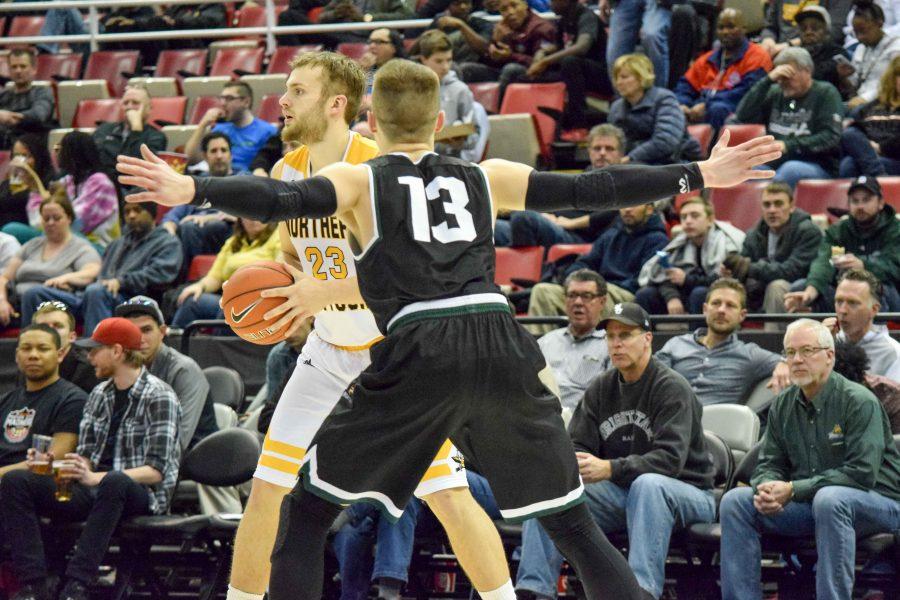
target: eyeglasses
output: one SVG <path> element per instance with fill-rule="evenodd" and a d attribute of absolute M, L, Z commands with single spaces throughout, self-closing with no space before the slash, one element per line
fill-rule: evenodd
<path fill-rule="evenodd" d="M 798 355 L 804 359 L 807 359 L 811 357 L 819 351 L 828 349 L 828 347 L 816 347 L 806 346 L 798 349 L 789 348 L 783 349 L 782 355 L 785 359 L 790 360 L 795 359 Z"/>
<path fill-rule="evenodd" d="M 600 297 L 602 296 L 599 294 L 588 292 L 566 292 L 565 296 L 567 300 L 573 301 L 579 298 L 586 302 L 588 302 Z"/>
<path fill-rule="evenodd" d="M 225 95 L 221 95 L 217 97 L 220 101 L 226 103 L 231 102 L 235 100 L 243 99 L 244 97 L 243 96 Z"/>
<path fill-rule="evenodd" d="M 393 43 L 389 40 L 368 39 L 368 43 L 370 44 L 383 45 L 388 45 Z"/>
<path fill-rule="evenodd" d="M 51 300 L 42 302 L 37 306 L 36 311 L 41 311 L 50 308 L 60 311 L 65 312 L 69 312 L 68 306 L 62 302 L 57 300 Z"/>

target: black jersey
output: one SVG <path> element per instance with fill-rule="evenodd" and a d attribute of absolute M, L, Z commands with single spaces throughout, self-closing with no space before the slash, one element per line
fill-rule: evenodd
<path fill-rule="evenodd" d="M 494 281 L 495 257 L 493 242 L 493 210 L 486 176 L 479 166 L 465 161 L 429 153 L 415 163 L 403 154 L 389 154 L 366 162 L 371 171 L 370 185 L 376 226 L 375 238 L 357 259 L 360 289 L 380 328 L 384 332 L 390 319 L 403 307 L 415 302 L 499 291 Z"/>

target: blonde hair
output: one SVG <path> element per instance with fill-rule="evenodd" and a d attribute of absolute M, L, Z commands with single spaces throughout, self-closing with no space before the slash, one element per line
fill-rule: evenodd
<path fill-rule="evenodd" d="M 900 74 L 900 55 L 892 59 L 888 67 L 885 71 L 880 80 L 878 96 L 878 103 L 887 108 L 894 108 L 900 105 L 900 96 L 897 92 L 896 79 Z"/>
<path fill-rule="evenodd" d="M 439 82 L 437 75 L 430 69 L 420 64 L 404 59 L 391 59 L 376 71 L 372 99 L 373 110 L 378 126 L 387 138 L 394 142 L 405 143 L 426 141 L 433 132 L 440 109 Z"/>
<path fill-rule="evenodd" d="M 645 90 L 653 87 L 655 80 L 655 74 L 652 63 L 646 55 L 639 53 L 633 53 L 620 56 L 614 63 L 613 68 L 613 79 L 616 79 L 621 69 L 625 68 L 634 74 L 638 79 Z"/>
<path fill-rule="evenodd" d="M 442 30 L 428 30 L 417 40 L 416 45 L 417 52 L 413 50 L 413 54 L 417 54 L 426 59 L 436 53 L 443 52 L 452 51 L 453 47 L 449 37 Z"/>
<path fill-rule="evenodd" d="M 342 95 L 348 100 L 344 112 L 344 118 L 348 125 L 356 118 L 365 92 L 366 84 L 366 74 L 357 63 L 345 56 L 332 52 L 308 52 L 298 54 L 290 61 L 291 70 L 305 67 L 312 68 L 320 68 L 322 72 L 321 78 L 323 99 L 335 96 Z"/>
<path fill-rule="evenodd" d="M 707 216 L 710 220 L 714 220 L 714 208 L 712 204 L 701 196 L 692 196 L 684 200 L 678 210 L 679 214 L 684 207 L 690 204 L 697 204 L 702 206 Z"/>

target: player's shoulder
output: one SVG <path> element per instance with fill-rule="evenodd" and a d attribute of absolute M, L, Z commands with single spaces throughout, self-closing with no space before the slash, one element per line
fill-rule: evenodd
<path fill-rule="evenodd" d="M 296 169 L 305 166 L 308 159 L 309 151 L 308 146 L 302 145 L 286 153 L 279 162 Z"/>
<path fill-rule="evenodd" d="M 347 162 L 356 163 L 360 163 L 365 162 L 374 158 L 379 154 L 379 147 L 375 141 L 356 132 L 353 132 L 351 141 L 346 158 Z"/>

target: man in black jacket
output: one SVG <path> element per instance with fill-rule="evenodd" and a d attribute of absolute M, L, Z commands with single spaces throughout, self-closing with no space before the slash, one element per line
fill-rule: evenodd
<path fill-rule="evenodd" d="M 663 588 L 670 533 L 674 526 L 714 521 L 713 468 L 708 455 L 701 422 L 702 408 L 686 379 L 651 357 L 652 334 L 647 313 L 636 303 L 620 303 L 600 325 L 605 326 L 611 362 L 614 367 L 603 373 L 589 386 L 569 425 L 590 511 L 605 533 L 627 530 L 629 539 L 629 564 L 647 598 L 659 598 Z M 536 519 L 524 524 L 522 555 L 516 583 L 518 597 L 556 598 L 556 583 L 563 558 Z"/>
<path fill-rule="evenodd" d="M 784 297 L 793 282 L 805 277 L 821 243 L 823 233 L 806 212 L 795 207 L 791 189 L 786 183 L 770 183 L 763 191 L 761 201 L 763 218 L 747 234 L 741 252 L 728 255 L 720 269 L 722 277 L 734 277 L 745 285 L 748 297 L 748 308 L 771 314 L 784 312 Z"/>
<path fill-rule="evenodd" d="M 145 144 L 156 152 L 165 151 L 167 142 L 165 135 L 159 130 L 149 124 L 151 97 L 148 90 L 143 85 L 127 85 L 120 100 L 123 117 L 122 121 L 100 123 L 93 134 L 93 138 L 98 148 L 101 162 L 107 169 L 114 169 L 117 156 L 121 154 L 135 157 L 140 156 L 140 145 Z"/>

